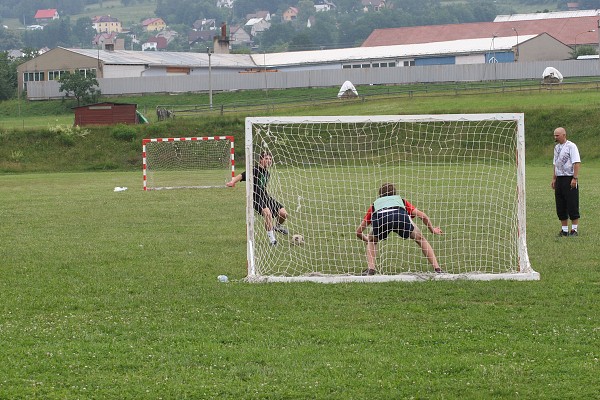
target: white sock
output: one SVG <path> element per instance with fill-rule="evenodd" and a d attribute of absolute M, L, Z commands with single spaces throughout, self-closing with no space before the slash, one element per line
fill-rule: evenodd
<path fill-rule="evenodd" d="M 269 239 L 271 243 L 276 242 L 275 234 L 273 230 L 269 231 L 267 231 L 267 234 Z"/>
<path fill-rule="evenodd" d="M 577 224 L 573 224 L 572 226 L 572 230 L 577 231 L 578 227 L 578 226 Z"/>
<path fill-rule="evenodd" d="M 562 231 L 564 232 L 568 232 L 568 227 L 566 226 L 562 226 Z"/>

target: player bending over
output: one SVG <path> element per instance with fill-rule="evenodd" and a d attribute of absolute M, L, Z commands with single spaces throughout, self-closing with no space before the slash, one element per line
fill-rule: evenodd
<path fill-rule="evenodd" d="M 421 248 L 423 253 L 434 268 L 435 272 L 440 273 L 442 272 L 433 249 L 418 227 L 412 222 L 411 217 L 419 217 L 433 234 L 444 234 L 439 227 L 434 227 L 429 217 L 406 200 L 397 195 L 394 184 L 384 183 L 379 190 L 379 196 L 370 207 L 356 231 L 357 237 L 367 243 L 367 268 L 362 275 L 374 275 L 376 271 L 375 263 L 376 259 L 376 246 L 379 241 L 387 238 L 390 232 L 394 232 L 405 239 L 411 237 Z M 373 225 L 371 234 L 365 234 L 364 231 L 369 225 Z"/>
<path fill-rule="evenodd" d="M 263 216 L 266 230 L 271 245 L 276 245 L 277 241 L 274 232 L 276 231 L 287 236 L 288 230 L 282 226 L 288 216 L 287 212 L 281 204 L 267 193 L 267 186 L 270 175 L 268 170 L 273 162 L 271 153 L 266 152 L 262 152 L 259 157 L 259 161 L 257 166 L 253 167 L 253 207 L 255 211 Z M 229 182 L 225 184 L 229 187 L 235 187 L 235 184 L 241 181 L 246 181 L 246 170 L 235 177 Z M 277 216 L 277 223 L 273 225 L 273 217 Z"/>

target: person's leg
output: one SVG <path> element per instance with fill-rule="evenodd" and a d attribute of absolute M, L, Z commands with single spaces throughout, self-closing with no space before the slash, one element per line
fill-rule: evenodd
<path fill-rule="evenodd" d="M 273 228 L 273 216 L 271 210 L 268 208 L 263 208 L 261 212 L 261 215 L 262 213 L 264 219 L 265 229 L 267 231 L 267 235 L 270 242 L 273 245 L 277 244 L 274 231 Z"/>
<path fill-rule="evenodd" d="M 288 214 L 286 210 L 283 207 L 279 209 L 278 214 L 278 222 L 279 224 L 283 224 L 287 219 L 288 218 Z"/>
<path fill-rule="evenodd" d="M 558 176 L 555 188 L 555 198 L 556 212 L 557 216 L 561 223 L 561 232 L 558 234 L 561 236 L 566 236 L 568 233 L 568 217 L 567 200 L 564 193 L 564 184 L 565 180 Z"/>
<path fill-rule="evenodd" d="M 273 216 L 275 216 L 276 220 L 273 229 L 277 232 L 286 235 L 289 233 L 287 229 L 281 225 L 286 221 L 288 216 L 287 212 L 283 206 L 283 205 L 278 202 L 273 198 L 269 198 L 268 204 Z"/>
<path fill-rule="evenodd" d="M 579 210 L 579 192 L 578 187 L 574 188 L 571 188 L 568 194 L 567 201 L 567 205 L 569 217 L 571 219 L 572 227 L 570 234 L 573 236 L 577 235 L 578 229 L 578 222 L 580 217 Z"/>
<path fill-rule="evenodd" d="M 265 228 L 268 232 L 269 231 L 273 230 L 273 217 L 270 209 L 268 208 L 263 208 L 261 212 L 262 215 L 264 219 Z"/>
<path fill-rule="evenodd" d="M 441 270 L 438 263 L 435 253 L 432 247 L 420 230 L 416 225 L 413 230 L 410 234 L 410 236 L 421 248 L 423 253 L 430 263 L 434 268 L 436 272 L 440 272 Z"/>
<path fill-rule="evenodd" d="M 376 242 L 376 238 L 372 236 L 369 236 L 369 240 L 367 243 L 367 260 L 368 270 L 369 270 L 374 272 L 376 269 L 375 265 L 376 257 L 376 247 L 377 243 Z"/>

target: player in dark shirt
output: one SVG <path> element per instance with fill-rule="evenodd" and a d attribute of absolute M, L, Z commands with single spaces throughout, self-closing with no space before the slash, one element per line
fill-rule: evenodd
<path fill-rule="evenodd" d="M 269 181 L 270 175 L 268 170 L 273 162 L 271 153 L 266 152 L 262 152 L 259 157 L 258 165 L 252 168 L 253 180 L 253 209 L 264 217 L 265 227 L 269 240 L 272 245 L 276 245 L 277 241 L 274 232 L 278 232 L 287 235 L 289 231 L 282 226 L 288 216 L 287 212 L 282 204 L 268 194 L 267 187 Z M 226 184 L 229 187 L 235 187 L 235 184 L 241 181 L 246 181 L 246 170 L 244 172 L 234 177 L 231 181 Z M 274 215 L 277 219 L 276 224 L 273 223 Z"/>

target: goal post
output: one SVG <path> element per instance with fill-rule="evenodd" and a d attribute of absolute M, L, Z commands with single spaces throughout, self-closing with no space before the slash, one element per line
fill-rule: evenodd
<path fill-rule="evenodd" d="M 496 114 L 455 114 L 433 115 L 268 117 L 247 118 L 245 128 L 246 182 L 253 182 L 252 166 L 257 165 L 259 154 L 269 152 L 274 162 L 269 169 L 268 193 L 284 206 L 289 216 L 285 225 L 290 232 L 287 236 L 277 233 L 278 245 L 272 246 L 267 238 L 263 217 L 253 210 L 253 184 L 246 184 L 247 262 L 249 281 L 309 281 L 329 283 L 356 281 L 374 282 L 395 281 L 416 281 L 432 279 L 517 280 L 539 280 L 539 275 L 530 265 L 527 248 L 526 231 L 524 114 L 500 113 Z M 443 273 L 436 274 L 414 239 L 404 239 L 393 233 L 377 244 L 376 275 L 362 276 L 366 266 L 366 243 L 357 238 L 356 231 L 367 210 L 377 197 L 379 187 L 384 183 L 393 183 L 402 197 L 427 214 L 443 231 L 442 235 L 433 235 L 419 218 L 412 219 L 434 249 Z M 301 244 L 290 239 L 295 234 L 304 236 Z"/>
<path fill-rule="evenodd" d="M 143 139 L 142 144 L 143 174 L 143 190 L 153 190 L 191 188 L 204 188 L 225 187 L 225 183 L 235 175 L 234 142 L 234 136 L 206 136 L 202 137 L 162 138 Z"/>

